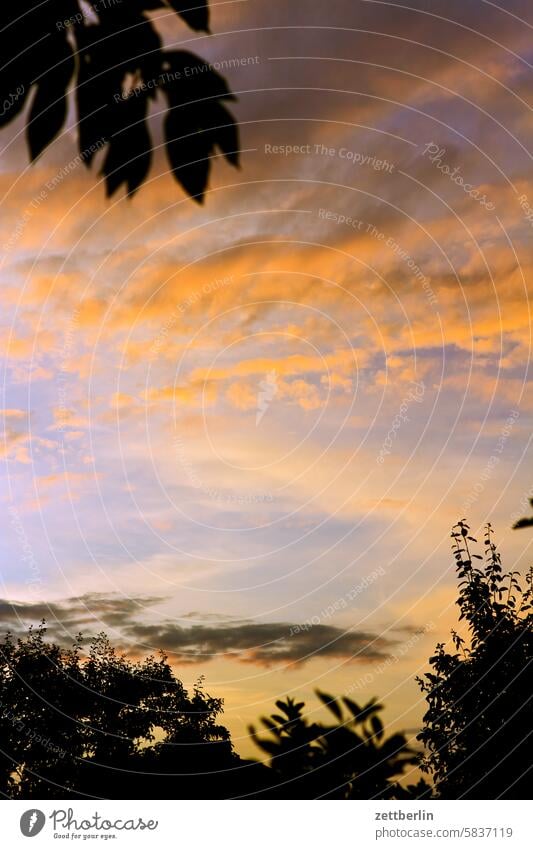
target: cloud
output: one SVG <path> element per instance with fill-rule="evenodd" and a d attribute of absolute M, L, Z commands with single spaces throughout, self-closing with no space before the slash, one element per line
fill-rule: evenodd
<path fill-rule="evenodd" d="M 19 602 L 0 598 L 0 629 L 13 629 L 21 633 L 30 625 L 34 625 L 45 620 L 52 635 L 64 634 L 73 634 L 83 628 L 90 627 L 94 632 L 104 626 L 121 627 L 132 621 L 132 616 L 162 600 L 158 597 L 140 595 L 130 598 L 100 593 L 87 593 L 81 596 L 68 598 L 63 601 L 51 601 Z"/>
<path fill-rule="evenodd" d="M 59 602 L 21 602 L 0 599 L 0 628 L 21 633 L 30 625 L 45 620 L 51 636 L 64 641 L 81 630 L 85 636 L 108 627 L 118 630 L 118 639 L 136 654 L 147 649 L 161 649 L 170 653 L 178 662 L 203 663 L 222 657 L 260 666 L 302 664 L 319 657 L 339 658 L 348 661 L 369 661 L 386 657 L 397 642 L 369 631 L 344 629 L 332 625 L 279 622 L 265 623 L 211 615 L 194 614 L 194 619 L 201 616 L 202 623 L 184 627 L 172 619 L 157 623 L 139 621 L 146 610 L 165 599 L 146 595 L 124 598 L 114 594 L 88 593 Z M 181 621 L 189 621 L 193 614 L 186 614 Z"/>
<path fill-rule="evenodd" d="M 258 398 L 258 392 L 257 388 L 245 382 L 235 382 L 230 384 L 226 392 L 226 398 L 238 409 L 245 411 L 253 410 L 257 408 Z"/>
<path fill-rule="evenodd" d="M 146 391 L 147 400 L 151 403 L 163 401 L 171 401 L 177 404 L 191 406 L 202 406 L 214 403 L 217 396 L 217 385 L 212 381 L 206 381 L 196 380 L 187 386 L 168 386 L 152 388 Z"/>
<path fill-rule="evenodd" d="M 68 428 L 84 428 L 88 426 L 89 422 L 87 417 L 80 415 L 74 410 L 64 407 L 53 408 L 54 424 L 47 429 L 52 430 L 58 430 L 62 431 Z"/>
<path fill-rule="evenodd" d="M 12 418 L 19 419 L 28 417 L 28 412 L 24 410 L 18 409 L 2 409 L 0 412 L 0 418 Z"/>
<path fill-rule="evenodd" d="M 0 434 L 0 458 L 14 460 L 24 463 L 29 463 L 30 461 L 27 449 L 27 444 L 29 437 L 28 433 L 19 431 L 8 427 L 3 430 Z"/>
<path fill-rule="evenodd" d="M 257 623 L 246 621 L 238 621 L 217 625 L 195 625 L 186 629 L 172 622 L 157 625 L 131 625 L 126 628 L 127 638 L 155 647 L 161 647 L 170 652 L 181 662 L 205 662 L 222 657 L 230 658 L 243 663 L 249 663 L 263 666 L 301 664 L 320 657 L 341 658 L 347 661 L 367 661 L 386 657 L 394 642 L 367 631 L 346 630 L 330 625 L 317 624 L 303 625 L 279 622 L 269 623 Z"/>

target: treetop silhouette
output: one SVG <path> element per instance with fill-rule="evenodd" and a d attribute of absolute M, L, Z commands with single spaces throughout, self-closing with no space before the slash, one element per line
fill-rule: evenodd
<path fill-rule="evenodd" d="M 1 127 L 11 122 L 30 101 L 26 132 L 30 157 L 34 161 L 62 130 L 67 115 L 67 95 L 72 82 L 76 101 L 79 156 L 88 167 L 99 150 L 106 149 L 102 169 L 108 196 L 124 185 L 129 196 L 134 194 L 148 175 L 152 159 L 152 142 L 148 125 L 148 108 L 161 91 L 167 105 L 164 125 L 166 153 L 175 178 L 193 199 L 201 204 L 208 184 L 212 157 L 216 148 L 235 167 L 239 160 L 238 128 L 224 101 L 234 99 L 224 79 L 199 57 L 189 52 L 163 48 L 160 34 L 146 12 L 167 7 L 195 31 L 209 31 L 208 0 L 195 0 L 194 4 L 178 0 L 90 0 L 83 5 L 77 0 L 44 1 L 24 0 L 16 4 L 3 4 L 0 14 L 0 79 Z"/>

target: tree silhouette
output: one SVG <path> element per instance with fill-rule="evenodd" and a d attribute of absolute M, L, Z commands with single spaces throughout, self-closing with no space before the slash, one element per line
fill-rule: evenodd
<path fill-rule="evenodd" d="M 178 15 L 192 30 L 208 31 L 208 0 L 197 0 L 193 3 L 176 0 L 89 0 L 82 6 L 78 0 L 43 1 L 24 0 L 3 4 L 0 14 L 0 128 L 11 122 L 31 100 L 27 124 L 27 141 L 31 159 L 35 160 L 62 130 L 67 114 L 67 96 L 72 80 L 77 110 L 79 157 L 89 167 L 99 149 L 106 149 L 102 169 L 108 196 L 124 185 L 130 196 L 141 186 L 148 173 L 152 158 L 152 146 L 147 119 L 149 106 L 161 91 L 168 106 L 164 123 L 167 156 L 176 180 L 198 203 L 203 201 L 215 147 L 233 165 L 238 166 L 239 146 L 236 124 L 223 102 L 233 98 L 223 78 L 199 57 L 186 51 L 163 49 L 161 37 L 146 13 L 163 7 Z"/>
<path fill-rule="evenodd" d="M 438 794 L 443 798 L 512 798 L 529 798 L 533 752 L 531 729 L 533 636 L 532 571 L 526 576 L 526 588 L 522 589 L 518 571 L 503 573 L 490 524 L 486 528 L 484 565 L 475 565 L 474 560 L 484 560 L 480 555 L 471 553 L 471 544 L 476 542 L 464 520 L 452 528 L 453 546 L 459 582 L 459 598 L 460 618 L 468 627 L 468 639 L 453 631 L 452 635 L 455 652 L 448 652 L 443 642 L 437 645 L 435 655 L 429 659 L 433 670 L 418 680 L 429 706 L 424 718 L 424 727 L 418 737 L 428 749 L 422 767 L 432 774 Z"/>
<path fill-rule="evenodd" d="M 320 691 L 315 692 L 336 720 L 332 725 L 309 723 L 303 714 L 304 703 L 289 698 L 275 702 L 279 712 L 260 720 L 271 734 L 271 738 L 260 738 L 252 725 L 250 732 L 257 745 L 270 756 L 271 767 L 277 779 L 274 785 L 280 798 L 383 799 L 405 798 L 429 793 L 429 787 L 424 782 L 418 787 L 405 791 L 397 785 L 396 781 L 408 767 L 417 763 L 417 753 L 407 745 L 406 738 L 401 733 L 386 737 L 383 725 L 378 715 L 383 708 L 374 698 L 363 707 L 348 698 L 338 700 Z M 349 712 L 345 719 L 343 707 Z"/>
<path fill-rule="evenodd" d="M 87 796 L 107 798 L 187 798 L 210 793 L 210 784 L 224 771 L 230 770 L 241 763 L 233 751 L 227 729 L 218 723 L 223 701 L 206 695 L 199 684 L 191 696 L 176 678 L 164 655 L 134 662 L 117 653 L 103 634 L 94 638 L 84 656 L 80 638 L 68 651 L 45 639 L 45 630 L 42 626 L 16 641 L 8 634 L 0 649 L 0 791 L 9 797 L 32 798 Z M 208 764 L 208 776 L 201 775 Z"/>

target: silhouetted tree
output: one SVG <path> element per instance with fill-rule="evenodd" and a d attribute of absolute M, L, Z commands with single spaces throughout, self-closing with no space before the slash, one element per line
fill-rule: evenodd
<path fill-rule="evenodd" d="M 164 655 L 135 662 L 116 652 L 104 635 L 94 638 L 84 654 L 80 638 L 69 651 L 45 640 L 44 626 L 17 640 L 7 635 L 0 649 L 0 791 L 10 797 L 35 798 L 89 795 L 104 798 L 173 798 L 208 797 L 210 793 L 231 792 L 231 786 L 211 788 L 215 781 L 241 763 L 233 753 L 228 730 L 217 722 L 223 701 L 206 695 L 199 684 L 191 696 L 176 678 Z"/>
<path fill-rule="evenodd" d="M 428 749 L 422 767 L 433 776 L 437 792 L 442 798 L 529 798 L 531 786 L 531 768 L 533 764 L 533 740 L 531 734 L 533 682 L 532 672 L 533 644 L 532 571 L 526 576 L 526 588 L 522 589 L 518 571 L 503 573 L 499 554 L 494 543 L 490 524 L 486 527 L 484 565 L 474 565 L 483 557 L 471 553 L 471 544 L 476 542 L 464 520 L 453 528 L 454 551 L 459 581 L 459 598 L 460 618 L 468 625 L 468 639 L 452 631 L 454 651 L 448 652 L 444 643 L 437 644 L 435 655 L 429 659 L 433 671 L 418 680 L 429 706 L 424 718 L 424 727 L 418 737 Z"/>
<path fill-rule="evenodd" d="M 378 713 L 384 708 L 373 699 L 362 707 L 348 698 L 338 700 L 320 691 L 315 691 L 336 720 L 333 724 L 309 723 L 303 713 L 304 703 L 289 698 L 275 702 L 279 712 L 260 720 L 271 734 L 270 738 L 260 738 L 252 725 L 250 732 L 257 745 L 270 756 L 270 765 L 277 779 L 270 793 L 282 798 L 390 799 L 401 798 L 412 798 L 411 791 L 400 788 L 396 782 L 407 768 L 417 762 L 417 753 L 408 746 L 404 735 L 397 734 L 387 737 Z M 430 789 L 423 781 L 414 795 L 429 795 Z M 342 702 L 349 712 L 345 718 Z"/>
<path fill-rule="evenodd" d="M 27 139 L 31 160 L 35 159 L 61 131 L 67 114 L 67 93 L 73 81 L 77 111 L 80 159 L 89 167 L 99 149 L 106 148 L 102 170 L 109 196 L 124 184 L 128 193 L 133 195 L 147 176 L 153 154 L 147 118 L 149 105 L 161 91 L 168 105 L 165 121 L 166 151 L 175 177 L 189 195 L 201 203 L 208 181 L 211 156 L 217 147 L 232 165 L 238 165 L 238 135 L 234 120 L 223 104 L 233 98 L 223 78 L 201 59 L 190 52 L 163 49 L 160 35 L 146 13 L 161 8 L 176 12 L 191 29 L 208 31 L 208 0 L 93 0 L 82 5 L 78 0 L 21 0 L 2 4 L 0 15 L 0 127 L 10 123 L 31 99 L 27 128 Z"/>

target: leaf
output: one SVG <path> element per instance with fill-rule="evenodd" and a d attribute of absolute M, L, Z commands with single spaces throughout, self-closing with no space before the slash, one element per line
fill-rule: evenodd
<path fill-rule="evenodd" d="M 223 77 L 211 68 L 209 64 L 196 55 L 187 51 L 169 51 L 163 53 L 166 76 L 163 86 L 172 106 L 181 105 L 185 103 L 191 104 L 207 100 L 227 99 L 231 100 L 235 99 Z"/>
<path fill-rule="evenodd" d="M 191 129 L 183 135 L 183 127 L 179 116 L 174 112 L 170 112 L 165 120 L 166 149 L 168 158 L 175 177 L 189 195 L 198 203 L 203 203 L 205 193 L 208 183 L 211 165 L 210 156 L 212 149 L 211 140 L 197 130 Z"/>
<path fill-rule="evenodd" d="M 32 103 L 27 128 L 27 136 L 31 160 L 35 160 L 55 137 L 60 131 L 65 121 L 67 110 L 66 91 L 74 70 L 74 57 L 70 46 L 65 39 L 54 39 L 53 56 L 57 64 L 48 71 L 38 84 L 35 96 Z"/>
<path fill-rule="evenodd" d="M 151 144 L 148 130 L 144 124 L 140 124 L 111 139 L 101 173 L 106 177 L 106 190 L 107 196 L 111 196 L 123 184 L 127 184 L 127 195 L 133 195 L 142 184 L 148 173 L 151 162 Z"/>
<path fill-rule="evenodd" d="M 519 520 L 513 525 L 513 529 L 519 529 L 533 526 L 533 517 L 528 517 L 530 518 L 524 518 Z"/>
<path fill-rule="evenodd" d="M 375 699 L 372 699 L 361 711 L 359 715 L 355 718 L 358 723 L 362 722 L 374 713 L 378 712 L 383 710 L 383 705 L 377 704 Z"/>
<path fill-rule="evenodd" d="M 356 703 L 347 697 L 343 697 L 343 701 L 348 708 L 355 718 L 361 713 L 361 707 Z"/>
<path fill-rule="evenodd" d="M 322 702 L 333 714 L 339 721 L 342 721 L 342 710 L 335 698 L 317 689 L 315 692 L 317 696 Z"/>
<path fill-rule="evenodd" d="M 378 716 L 374 715 L 371 719 L 371 727 L 374 734 L 377 739 L 381 740 L 384 735 L 384 728 L 383 724 Z"/>
<path fill-rule="evenodd" d="M 237 124 L 227 109 L 220 104 L 213 104 L 210 110 L 212 124 L 211 129 L 214 135 L 214 142 L 220 149 L 229 163 L 237 167 L 239 166 L 239 136 Z"/>
<path fill-rule="evenodd" d="M 265 717 L 262 717 L 261 721 L 265 727 L 275 735 L 278 736 L 280 735 L 280 731 L 276 723 Z"/>
<path fill-rule="evenodd" d="M 211 160 L 217 146 L 231 165 L 238 166 L 239 145 L 237 129 L 233 118 L 220 101 L 232 98 L 225 80 L 194 55 L 184 51 L 169 51 L 164 55 L 169 68 L 164 77 L 165 81 L 162 86 L 168 101 L 170 109 L 165 120 L 165 131 L 167 155 L 175 177 L 189 195 L 202 204 L 208 183 L 211 167 Z M 187 73 L 192 69 L 198 69 L 194 74 Z"/>

